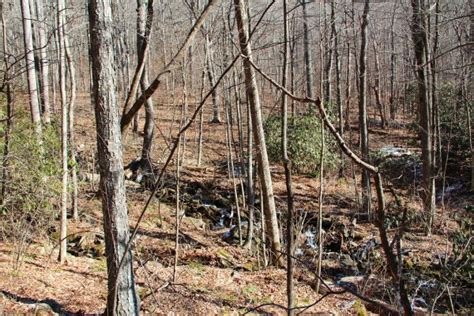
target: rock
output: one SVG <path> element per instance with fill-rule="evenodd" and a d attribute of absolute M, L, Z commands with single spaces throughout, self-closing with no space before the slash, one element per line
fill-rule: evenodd
<path fill-rule="evenodd" d="M 102 235 L 95 232 L 85 232 L 80 234 L 72 235 L 69 239 L 69 247 L 68 252 L 75 256 L 79 256 L 100 257 L 105 256 L 105 246 L 104 239 Z"/>
<path fill-rule="evenodd" d="M 383 175 L 392 183 L 397 186 L 406 186 L 411 184 L 418 183 L 422 175 L 422 167 L 420 159 L 416 154 L 404 148 L 389 146 L 381 149 L 375 153 L 374 163 L 378 165 Z"/>
<path fill-rule="evenodd" d="M 191 223 L 194 226 L 199 230 L 205 230 L 206 228 L 206 223 L 201 219 L 203 218 L 186 217 Z"/>
<path fill-rule="evenodd" d="M 89 173 L 85 172 L 87 173 L 79 173 L 79 179 L 82 181 L 96 183 L 100 181 L 100 175 L 95 173 Z"/>
<path fill-rule="evenodd" d="M 38 303 L 33 306 L 34 311 L 34 315 L 37 316 L 46 316 L 59 315 L 58 313 L 54 312 L 54 311 L 51 306 L 45 303 Z"/>
<path fill-rule="evenodd" d="M 134 189 L 136 190 L 141 188 L 141 185 L 138 183 L 133 181 L 127 180 L 125 180 L 125 185 L 127 188 Z"/>
<path fill-rule="evenodd" d="M 357 263 L 347 254 L 342 254 L 340 261 L 340 262 L 344 267 L 352 269 L 357 269 Z"/>

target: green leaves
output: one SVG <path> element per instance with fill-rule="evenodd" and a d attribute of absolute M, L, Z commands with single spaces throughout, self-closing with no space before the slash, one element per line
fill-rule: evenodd
<path fill-rule="evenodd" d="M 288 155 L 292 162 L 293 171 L 297 173 L 306 174 L 317 176 L 319 173 L 319 169 L 321 149 L 321 122 L 315 115 L 304 115 L 291 118 L 288 121 Z M 281 139 L 281 116 L 272 116 L 265 122 L 265 127 L 266 141 L 269 158 L 272 162 L 282 162 Z M 326 143 L 324 158 L 325 170 L 334 170 L 338 167 L 339 159 L 337 152 L 337 146 L 334 140 L 330 137 L 326 137 L 325 143 Z"/>

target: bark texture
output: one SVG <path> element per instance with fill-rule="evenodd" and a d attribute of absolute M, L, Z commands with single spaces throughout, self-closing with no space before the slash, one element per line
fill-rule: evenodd
<path fill-rule="evenodd" d="M 252 57 L 252 50 L 249 41 L 249 36 L 247 20 L 247 10 L 243 0 L 234 0 L 234 3 L 239 34 L 240 49 L 244 57 L 243 61 L 247 94 L 251 110 L 251 116 L 253 127 L 253 134 L 256 147 L 258 167 L 266 220 L 267 236 L 270 240 L 273 260 L 276 265 L 283 265 L 283 260 L 281 254 L 281 250 L 280 235 L 277 218 L 271 176 L 263 126 L 262 113 L 259 94 L 254 70 L 251 65 Z"/>
<path fill-rule="evenodd" d="M 27 74 L 28 87 L 30 102 L 30 107 L 32 119 L 38 139 L 38 142 L 41 143 L 42 135 L 42 129 L 38 94 L 37 75 L 35 70 L 33 37 L 31 21 L 30 5 L 29 0 L 21 0 L 21 6 L 24 35 L 24 45 Z"/>
<path fill-rule="evenodd" d="M 104 231 L 106 246 L 108 280 L 107 315 L 139 315 L 139 303 L 134 282 L 132 252 L 126 248 L 130 238 L 129 231 L 123 167 L 120 123 L 116 92 L 116 77 L 114 67 L 111 0 L 89 0 L 89 9 L 91 50 L 90 55 L 92 63 L 93 77 L 93 92 L 96 121 L 98 154 L 100 169 L 100 185 L 104 222 Z"/>

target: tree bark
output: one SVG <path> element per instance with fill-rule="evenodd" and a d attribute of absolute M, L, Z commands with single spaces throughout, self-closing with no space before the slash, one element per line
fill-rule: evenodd
<path fill-rule="evenodd" d="M 368 161 L 369 155 L 369 139 L 367 121 L 367 93 L 366 89 L 367 83 L 367 71 L 366 67 L 367 59 L 368 34 L 367 33 L 369 13 L 369 4 L 370 0 L 365 0 L 364 5 L 364 9 L 362 17 L 361 34 L 361 44 L 359 60 L 359 138 L 362 157 L 365 161 Z M 366 169 L 362 169 L 362 181 L 361 185 L 362 189 L 362 209 L 367 212 L 370 219 L 371 213 L 371 195 L 370 174 Z"/>
<path fill-rule="evenodd" d="M 38 32 L 39 36 L 39 50 L 41 70 L 40 76 L 40 80 L 42 88 L 42 94 L 41 98 L 43 103 L 43 117 L 44 123 L 49 124 L 51 120 L 50 115 L 49 88 L 49 62 L 47 50 L 48 42 L 46 35 L 45 27 L 47 24 L 45 18 L 43 0 L 35 0 L 35 6 L 37 15 L 39 22 Z"/>
<path fill-rule="evenodd" d="M 309 98 L 313 98 L 313 78 L 312 59 L 312 55 L 310 47 L 309 38 L 310 37 L 309 32 L 307 8 L 307 4 L 305 0 L 299 0 L 302 5 L 303 15 L 303 34 L 304 56 L 305 65 L 306 87 L 306 93 Z"/>
<path fill-rule="evenodd" d="M 42 129 L 38 94 L 37 77 L 34 61 L 34 50 L 32 29 L 30 8 L 29 4 L 29 0 L 21 0 L 21 6 L 24 36 L 24 43 L 25 59 L 27 72 L 28 90 L 29 90 L 30 106 L 32 121 L 34 125 L 36 135 L 38 139 L 38 143 L 42 146 Z"/>
<path fill-rule="evenodd" d="M 133 273 L 133 260 L 131 250 L 126 250 L 129 239 L 129 231 L 122 153 L 120 122 L 116 91 L 116 79 L 114 67 L 114 53 L 113 49 L 111 0 L 89 0 L 89 10 L 91 46 L 90 56 L 92 61 L 93 81 L 93 93 L 95 109 L 97 136 L 97 144 L 101 178 L 100 183 L 104 220 L 104 232 L 106 245 L 108 280 L 107 315 L 139 315 L 139 303 Z"/>
<path fill-rule="evenodd" d="M 281 250 L 280 235 L 277 218 L 270 169 L 266 147 L 263 125 L 261 104 L 254 70 L 251 65 L 252 55 L 252 50 L 249 41 L 249 35 L 247 21 L 247 11 L 243 0 L 234 0 L 234 4 L 239 34 L 240 49 L 244 57 L 243 61 L 245 77 L 245 83 L 250 104 L 255 144 L 257 148 L 257 157 L 259 174 L 265 213 L 267 230 L 267 236 L 270 240 L 273 260 L 274 264 L 282 266 L 283 262 L 281 254 Z"/>
<path fill-rule="evenodd" d="M 433 171 L 432 133 L 431 114 L 431 109 L 428 100 L 428 94 L 426 72 L 423 66 L 425 64 L 426 34 L 423 12 L 424 12 L 424 6 L 423 1 L 417 0 L 412 0 L 411 3 L 413 12 L 412 19 L 412 36 L 414 44 L 415 66 L 415 71 L 417 83 L 417 101 L 419 116 L 419 136 L 421 143 L 422 152 L 421 156 L 423 164 L 423 183 L 422 198 L 425 212 L 428 218 L 426 230 L 427 234 L 431 234 L 431 229 L 436 208 L 435 201 L 435 185 Z"/>
<path fill-rule="evenodd" d="M 61 139 L 62 161 L 62 189 L 60 235 L 60 247 L 59 260 L 62 265 L 66 258 L 67 242 L 67 206 L 68 184 L 68 118 L 67 103 L 66 80 L 66 66 L 64 32 L 64 26 L 65 22 L 64 15 L 65 5 L 64 0 L 57 0 L 57 22 L 59 51 L 59 80 L 61 100 Z"/>
<path fill-rule="evenodd" d="M 294 273 L 293 260 L 293 247 L 294 235 L 293 230 L 294 202 L 294 198 L 292 186 L 292 163 L 288 154 L 288 104 L 286 94 L 282 93 L 281 110 L 282 121 L 281 134 L 282 138 L 281 141 L 282 157 L 284 164 L 287 201 L 287 229 L 286 233 L 287 245 L 286 249 L 287 255 L 287 300 L 288 316 L 290 316 L 294 314 L 292 310 L 294 303 L 294 282 L 293 277 Z M 288 55 L 289 49 L 288 36 L 287 1 L 283 0 L 284 39 L 283 40 L 284 46 L 283 53 L 282 76 L 282 87 L 286 88 L 287 84 L 288 70 Z"/>
<path fill-rule="evenodd" d="M 149 41 L 153 19 L 153 0 L 137 0 L 137 40 L 138 64 L 144 63 L 145 55 L 149 52 L 145 48 L 145 42 Z M 152 98 L 147 98 L 145 105 L 145 118 L 144 135 L 141 158 L 142 166 L 147 173 L 152 171 L 151 158 L 151 153 L 153 141 L 154 129 L 154 108 Z M 140 83 L 141 90 L 143 91 L 149 86 L 148 75 L 148 67 L 145 65 L 141 76 Z"/>

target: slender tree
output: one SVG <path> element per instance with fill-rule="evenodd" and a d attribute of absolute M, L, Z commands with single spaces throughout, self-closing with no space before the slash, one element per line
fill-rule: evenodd
<path fill-rule="evenodd" d="M 44 13 L 44 9 L 43 0 L 34 0 L 39 26 L 38 25 L 39 43 L 40 70 L 41 93 L 41 97 L 43 108 L 43 117 L 44 123 L 49 124 L 51 120 L 50 115 L 50 107 L 49 86 L 50 88 L 49 79 L 49 69 L 48 46 L 48 41 L 46 33 L 46 18 Z"/>
<path fill-rule="evenodd" d="M 133 260 L 131 250 L 126 248 L 129 241 L 129 228 L 124 180 L 119 112 L 117 101 L 117 88 L 114 61 L 111 0 L 89 0 L 90 54 L 93 76 L 93 94 L 95 109 L 97 136 L 97 144 L 100 172 L 100 183 L 102 202 L 104 230 L 106 248 L 108 280 L 107 315 L 139 315 L 139 303 L 135 285 L 133 270 Z"/>
<path fill-rule="evenodd" d="M 38 95 L 37 74 L 35 70 L 33 35 L 31 22 L 30 1 L 28 0 L 21 0 L 21 9 L 24 35 L 23 37 L 27 75 L 28 87 L 30 102 L 30 106 L 32 121 L 34 125 L 39 144 L 42 144 L 42 129 L 40 113 L 39 99 Z"/>
<path fill-rule="evenodd" d="M 59 261 L 63 264 L 66 258 L 67 238 L 67 212 L 68 178 L 68 116 L 67 103 L 66 80 L 66 65 L 64 31 L 65 21 L 64 16 L 65 4 L 64 0 L 57 0 L 57 22 L 59 51 L 59 80 L 61 100 L 61 140 L 62 162 L 62 188 L 61 211 L 60 238 L 60 246 Z"/>
<path fill-rule="evenodd" d="M 419 137 L 421 141 L 421 146 L 422 152 L 421 156 L 423 165 L 423 183 L 422 198 L 425 212 L 428 218 L 426 230 L 427 234 L 431 234 L 431 229 L 436 208 L 435 199 L 435 183 L 432 144 L 432 133 L 431 110 L 428 95 L 427 79 L 426 70 L 424 67 L 426 59 L 426 34 L 424 9 L 424 1 L 418 0 L 411 0 L 412 12 L 412 23 L 411 27 L 414 46 L 413 45 L 415 60 L 415 71 L 417 83 L 417 100 L 419 119 Z"/>
<path fill-rule="evenodd" d="M 304 0 L 299 0 L 302 6 L 303 14 L 303 34 L 304 56 L 305 65 L 306 87 L 306 93 L 309 98 L 313 97 L 313 77 L 312 56 L 312 52 L 310 48 L 310 36 L 308 16 L 307 9 L 307 4 L 312 1 L 308 1 Z"/>
<path fill-rule="evenodd" d="M 153 19 L 153 0 L 137 0 L 137 40 L 138 64 L 144 63 L 145 56 L 148 52 L 145 45 L 145 41 L 149 41 Z M 141 159 L 142 168 L 147 172 L 152 172 L 151 157 L 151 153 L 153 141 L 154 129 L 154 118 L 155 118 L 153 102 L 151 97 L 146 100 L 145 107 L 145 119 L 144 136 Z M 149 85 L 148 72 L 148 68 L 145 62 L 145 64 L 140 81 L 140 86 L 142 91 L 146 89 Z"/>
<path fill-rule="evenodd" d="M 360 38 L 361 38 L 359 62 L 359 139 L 362 158 L 366 161 L 368 161 L 369 155 L 369 139 L 367 121 L 367 71 L 366 67 L 367 61 L 368 34 L 369 12 L 369 4 L 370 0 L 365 0 L 362 18 L 361 31 Z M 370 175 L 367 170 L 363 169 L 362 172 L 362 181 L 361 185 L 362 189 L 362 205 L 364 212 L 365 210 L 369 216 L 371 216 L 371 196 Z"/>
<path fill-rule="evenodd" d="M 270 240 L 273 260 L 276 265 L 283 265 L 281 253 L 281 247 L 280 234 L 277 219 L 270 169 L 264 134 L 261 104 L 254 70 L 251 65 L 252 57 L 252 51 L 249 39 L 249 34 L 247 21 L 247 10 L 243 0 L 234 0 L 234 4 L 239 34 L 239 40 L 241 52 L 245 56 L 243 60 L 245 77 L 245 82 L 248 98 L 250 104 L 253 129 L 253 134 L 256 147 L 259 176 L 266 220 L 267 236 Z"/>
<path fill-rule="evenodd" d="M 291 173 L 292 164 L 288 154 L 288 104 L 286 94 L 282 92 L 281 111 L 282 121 L 281 140 L 282 158 L 284 163 L 287 197 L 287 229 L 286 233 L 287 245 L 286 249 L 287 255 L 287 301 L 288 315 L 293 315 L 292 309 L 294 302 L 293 259 L 293 243 L 294 235 L 293 231 L 294 199 L 292 185 L 292 171 Z M 288 61 L 289 43 L 287 11 L 287 1 L 283 0 L 283 14 L 284 26 L 283 43 L 284 47 L 283 52 L 282 75 L 282 87 L 286 88 L 287 84 L 288 70 Z"/>

